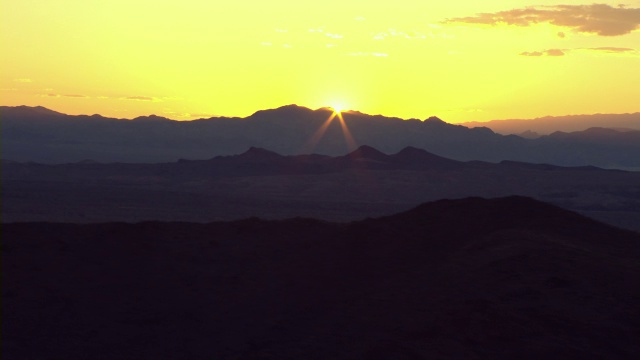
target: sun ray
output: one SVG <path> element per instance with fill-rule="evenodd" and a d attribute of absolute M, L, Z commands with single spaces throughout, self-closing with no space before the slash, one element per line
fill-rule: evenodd
<path fill-rule="evenodd" d="M 343 135 L 350 151 L 355 150 L 357 146 L 357 145 L 349 129 L 344 120 L 343 116 L 341 112 L 336 111 L 335 113 L 339 119 L 341 127 L 342 127 Z"/>
<path fill-rule="evenodd" d="M 312 153 L 315 148 L 326 132 L 326 131 L 335 118 L 337 117 L 339 121 L 345 141 L 349 150 L 350 151 L 355 149 L 357 145 L 345 121 L 343 116 L 341 106 L 335 105 L 330 108 L 333 110 L 331 115 L 327 119 L 318 129 L 311 137 L 304 147 L 304 153 Z"/>
<path fill-rule="evenodd" d="M 328 127 L 338 113 L 334 112 L 320 127 L 312 136 L 309 140 L 305 146 L 304 153 L 310 153 L 313 151 L 320 140 L 324 135 Z"/>

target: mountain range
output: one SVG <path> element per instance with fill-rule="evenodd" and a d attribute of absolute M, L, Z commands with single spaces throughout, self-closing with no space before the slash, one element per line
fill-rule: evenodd
<path fill-rule="evenodd" d="M 414 147 L 408 147 L 390 156 L 370 146 L 362 146 L 348 154 L 334 157 L 325 155 L 283 155 L 264 149 L 253 147 L 239 155 L 219 156 L 206 160 L 181 160 L 169 163 L 144 164 L 83 162 L 53 165 L 30 163 L 3 162 L 1 176 L 2 188 L 2 222 L 33 221 L 89 222 L 158 220 L 165 221 L 194 221 L 231 220 L 257 216 L 262 218 L 277 219 L 301 216 L 337 221 L 348 221 L 389 214 L 408 209 L 426 201 L 473 196 L 491 197 L 514 195 L 528 196 L 573 210 L 612 224 L 640 231 L 640 172 L 602 169 L 590 166 L 572 167 L 504 161 L 497 164 L 479 161 L 463 162 L 442 157 Z"/>
<path fill-rule="evenodd" d="M 135 224 L 109 223 L 88 225 L 41 223 L 4 224 L 2 228 L 2 355 L 8 359 L 149 359 L 172 358 L 207 359 L 481 359 L 514 358 L 636 359 L 639 352 L 640 314 L 638 304 L 640 297 L 640 236 L 528 198 L 510 197 L 489 200 L 477 198 L 431 202 L 395 215 L 343 224 L 301 218 L 278 221 L 251 219 L 203 224 L 148 222 Z"/>
<path fill-rule="evenodd" d="M 481 122 L 465 122 L 461 124 L 467 127 L 487 127 L 500 134 L 511 134 L 524 135 L 530 137 L 538 137 L 544 135 L 548 135 L 558 131 L 565 132 L 580 132 L 592 127 L 599 128 L 608 128 L 623 131 L 636 131 L 640 130 L 640 112 L 625 114 L 604 114 L 582 115 L 554 116 L 549 116 L 532 119 L 518 119 L 496 120 Z"/>
<path fill-rule="evenodd" d="M 40 107 L 0 107 L 2 133 L 2 159 L 22 162 L 65 163 L 82 161 L 144 163 L 176 161 L 180 159 L 207 159 L 217 155 L 238 154 L 252 146 L 269 149 L 285 155 L 309 154 L 338 155 L 354 150 L 358 145 L 368 145 L 387 153 L 397 152 L 408 146 L 426 150 L 434 154 L 461 161 L 477 160 L 495 162 L 504 160 L 572 166 L 592 165 L 607 168 L 640 169 L 640 131 L 594 128 L 568 133 L 556 132 L 533 140 L 513 135 L 500 135 L 485 127 L 475 128 L 449 124 L 435 117 L 422 120 L 393 118 L 350 111 L 341 113 L 354 143 L 349 142 L 338 116 L 322 132 L 323 124 L 334 115 L 332 109 L 324 108 L 313 110 L 293 105 L 276 109 L 259 111 L 246 118 L 228 118 L 222 117 L 180 122 L 153 115 L 127 120 L 85 115 L 71 116 Z"/>

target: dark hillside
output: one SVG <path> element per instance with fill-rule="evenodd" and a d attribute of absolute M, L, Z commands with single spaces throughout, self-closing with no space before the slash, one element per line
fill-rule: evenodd
<path fill-rule="evenodd" d="M 588 358 L 636 358 L 640 350 L 636 335 L 640 332 L 640 235 L 610 227 L 565 210 L 520 196 L 488 200 L 476 198 L 431 202 L 401 214 L 346 224 L 337 224 L 306 219 L 267 221 L 256 219 L 205 224 L 148 222 L 135 224 L 114 223 L 87 225 L 40 223 L 3 224 L 2 237 L 3 358 L 126 359 L 187 358 L 245 359 L 315 359 Z"/>

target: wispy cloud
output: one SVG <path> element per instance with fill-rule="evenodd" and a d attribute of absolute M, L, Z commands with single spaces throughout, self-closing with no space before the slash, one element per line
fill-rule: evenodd
<path fill-rule="evenodd" d="M 560 49 L 547 49 L 549 50 L 538 51 L 528 52 L 524 52 L 520 53 L 520 55 L 525 56 L 540 57 L 538 56 L 564 56 L 566 50 Z"/>
<path fill-rule="evenodd" d="M 634 52 L 637 50 L 632 48 L 618 47 L 597 47 L 595 48 L 585 48 L 582 50 L 587 50 L 594 51 L 610 53 L 629 53 Z"/>
<path fill-rule="evenodd" d="M 32 79 L 28 78 L 18 78 L 13 80 L 15 81 L 13 82 L 24 83 L 32 83 L 33 81 Z"/>
<path fill-rule="evenodd" d="M 59 97 L 74 98 L 89 98 L 91 97 L 86 95 L 80 94 L 67 94 L 49 93 L 43 93 L 38 95 L 38 96 L 42 97 L 61 98 Z"/>
<path fill-rule="evenodd" d="M 578 32 L 596 34 L 602 36 L 616 36 L 628 34 L 633 31 L 640 28 L 640 8 L 628 8 L 624 6 L 615 7 L 605 4 L 593 4 L 589 5 L 571 5 L 537 6 L 490 13 L 481 13 L 474 16 L 447 19 L 444 23 L 485 24 L 489 25 L 506 24 L 518 26 L 529 26 L 540 23 L 547 23 L 572 29 Z"/>
<path fill-rule="evenodd" d="M 158 99 L 153 97 L 143 96 L 130 96 L 128 97 L 122 98 L 126 100 L 141 101 L 151 101 L 156 102 L 161 101 Z"/>
<path fill-rule="evenodd" d="M 632 54 L 637 53 L 637 50 L 633 48 L 619 47 L 596 47 L 592 48 L 584 48 L 562 49 L 550 49 L 539 51 L 523 52 L 518 55 L 534 57 L 547 56 L 563 56 L 571 52 L 582 51 L 586 51 L 603 53 L 612 54 Z"/>

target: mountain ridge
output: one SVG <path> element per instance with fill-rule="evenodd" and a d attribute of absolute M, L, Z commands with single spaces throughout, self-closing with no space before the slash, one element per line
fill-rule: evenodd
<path fill-rule="evenodd" d="M 269 149 L 284 155 L 315 153 L 336 156 L 354 150 L 353 145 L 367 144 L 385 153 L 395 153 L 409 146 L 424 149 L 434 154 L 459 161 L 479 160 L 497 163 L 504 160 L 554 164 L 564 166 L 583 166 L 590 165 L 607 168 L 640 169 L 640 132 L 607 130 L 608 136 L 602 136 L 603 131 L 589 130 L 565 136 L 557 133 L 534 139 L 527 139 L 514 135 L 500 135 L 485 127 L 473 128 L 447 123 L 435 116 L 424 120 L 396 118 L 365 114 L 355 111 L 343 111 L 339 120 L 328 107 L 313 110 L 295 105 L 287 105 L 279 108 L 259 111 L 246 118 L 227 118 L 221 117 L 188 121 L 175 121 L 160 117 L 143 117 L 133 121 L 84 115 L 72 116 L 45 113 L 40 109 L 2 108 L 2 157 L 9 160 L 49 163 L 75 162 L 87 159 L 103 162 L 128 162 L 145 163 L 175 161 L 179 159 L 207 159 L 213 156 L 237 154 L 252 146 Z"/>
<path fill-rule="evenodd" d="M 640 112 L 633 113 L 611 114 L 586 114 L 580 115 L 548 116 L 529 119 L 512 119 L 481 121 L 472 121 L 460 123 L 469 127 L 487 127 L 500 134 L 521 134 L 526 133 L 527 136 L 536 137 L 542 135 L 548 135 L 556 131 L 574 132 L 578 131 L 582 131 L 592 127 L 618 128 L 623 129 L 640 130 Z"/>

